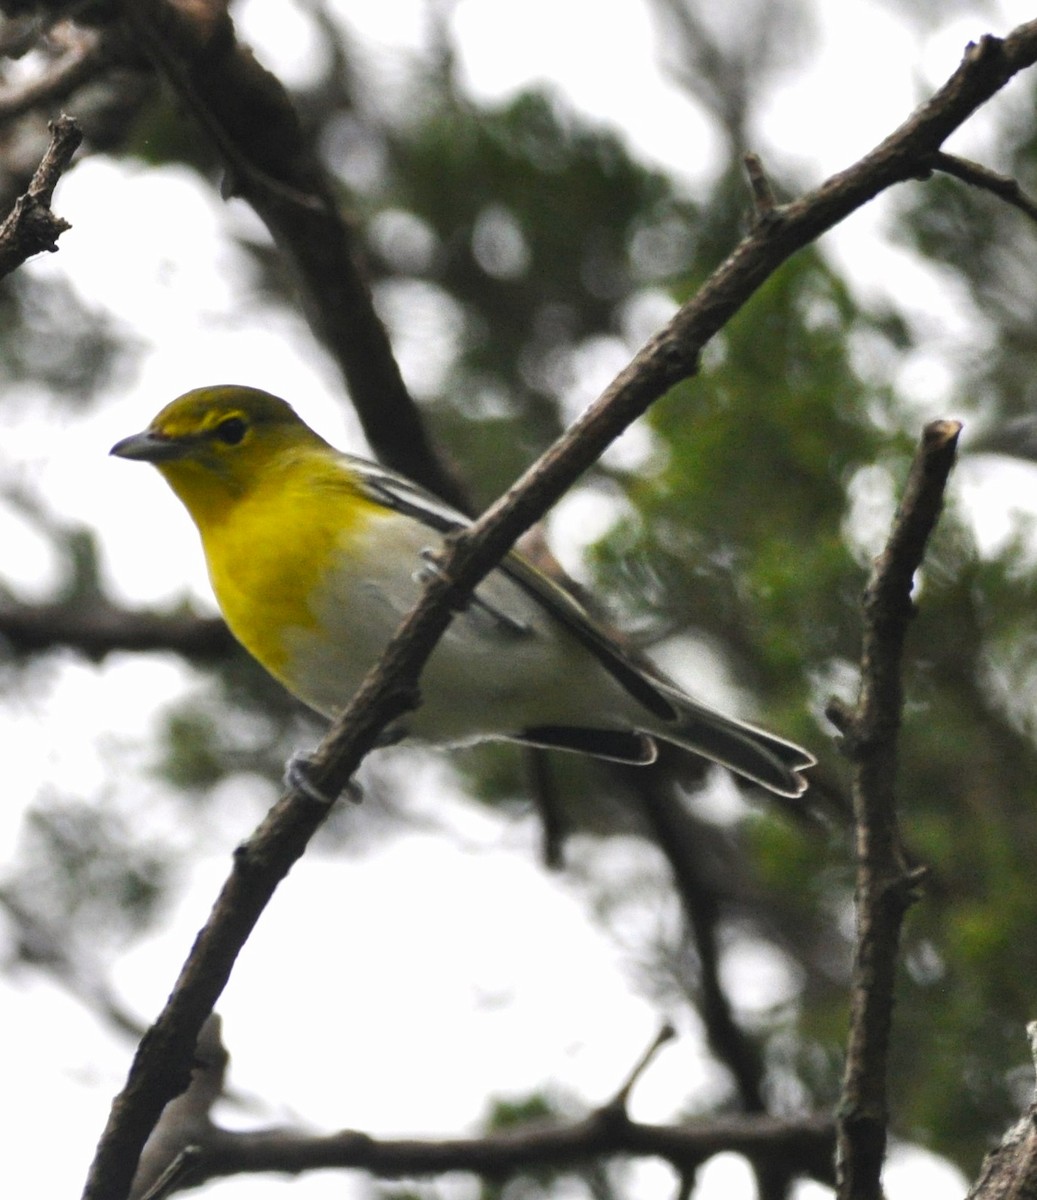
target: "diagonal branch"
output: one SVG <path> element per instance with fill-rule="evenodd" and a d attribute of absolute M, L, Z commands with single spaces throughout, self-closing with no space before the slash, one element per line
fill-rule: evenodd
<path fill-rule="evenodd" d="M 961 65 L 940 91 L 868 156 L 793 203 L 775 210 L 756 226 L 698 292 L 644 348 L 583 416 L 473 525 L 453 538 L 422 598 L 319 747 L 309 769 L 310 786 L 290 788 L 235 856 L 234 866 L 162 1012 L 139 1047 L 125 1089 L 115 1101 L 86 1184 L 89 1200 L 124 1200 L 142 1147 L 165 1104 L 188 1085 L 192 1052 L 202 1024 L 225 986 L 237 955 L 276 888 L 327 815 L 319 793 L 333 797 L 341 791 L 383 727 L 414 704 L 419 673 L 457 608 L 527 526 L 540 517 L 619 434 L 676 382 L 694 373 L 702 347 L 788 257 L 892 184 L 917 176 L 946 137 L 1019 71 L 1037 62 L 1037 22 L 1030 22 L 1002 40 L 990 37 L 969 48 Z"/>
<path fill-rule="evenodd" d="M 886 1089 L 887 1057 L 902 923 L 925 872 L 909 864 L 903 852 L 894 799 L 897 740 L 903 699 L 901 669 L 904 642 L 913 611 L 911 596 L 913 579 L 941 509 L 945 485 L 953 464 L 960 423 L 936 420 L 925 429 L 886 548 L 876 561 L 864 598 L 864 629 L 860 694 L 856 710 L 843 721 L 848 755 L 854 763 L 853 789 L 857 850 L 857 931 L 851 999 L 851 1025 L 839 1119 L 839 1200 L 880 1200 L 888 1118 Z"/>

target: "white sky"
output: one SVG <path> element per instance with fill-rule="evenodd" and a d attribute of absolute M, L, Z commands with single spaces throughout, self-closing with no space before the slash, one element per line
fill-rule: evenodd
<path fill-rule="evenodd" d="M 551 1077 L 592 1103 L 609 1097 L 656 1031 L 657 1011 L 642 998 L 626 949 L 588 921 L 588 885 L 548 876 L 537 863 L 533 820 L 486 814 L 447 794 L 446 772 L 433 767 L 438 819 L 460 828 L 464 845 L 417 832 L 345 862 L 313 855 L 297 868 L 259 926 L 220 1005 L 237 1089 L 278 1101 L 312 1126 L 403 1133 L 457 1133 L 478 1119 L 488 1089 L 523 1092 Z M 36 420 L 0 411 L 0 466 L 17 466 L 64 513 L 104 529 L 105 559 L 117 596 L 142 605 L 182 595 L 185 578 L 199 607 L 211 606 L 195 532 L 156 474 L 106 457 L 107 448 L 180 391 L 210 381 L 254 383 L 286 396 L 333 442 L 360 450 L 359 433 L 341 403 L 337 379 L 299 320 L 239 307 L 236 282 L 244 266 L 220 236 L 227 223 L 250 220 L 240 204 L 226 205 L 184 171 L 139 169 L 97 158 L 84 161 L 60 186 L 56 209 L 74 223 L 58 254 L 37 259 L 29 270 L 67 279 L 146 343 L 139 375 L 92 416 L 42 437 Z M 696 182 L 714 156 L 706 122 L 654 69 L 654 30 L 638 0 L 460 0 L 454 16 L 466 78 L 480 96 L 502 97 L 532 82 L 551 80 L 585 114 L 620 127 L 640 150 Z M 1023 2 L 993 5 L 997 17 L 959 17 L 949 31 L 924 44 L 880 4 L 849 0 L 818 5 L 822 38 L 806 71 L 792 73 L 768 106 L 761 149 L 819 178 L 853 160 L 906 116 L 924 90 L 953 70 L 966 40 L 1033 16 Z M 5 1056 L 8 1095 L 17 1095 L 24 1118 L 5 1155 L 5 1176 L 19 1193 L 75 1195 L 130 1053 L 56 988 L 27 976 L 0 982 L 0 1012 L 6 1029 L 19 1029 Z M 91 792 L 119 765 L 133 767 L 120 786 L 130 800 L 153 795 L 155 785 L 137 772 L 154 724 L 143 695 L 166 701 L 193 681 L 168 659 L 55 665 L 47 685 L 7 702 L 1 715 L 21 749 L 22 771 L 0 824 L 5 859 L 16 852 L 19 814 L 46 785 Z M 117 983 L 130 1005 L 148 1017 L 160 1003 L 223 876 L 232 846 L 252 825 L 223 806 L 175 911 L 157 934 L 118 962 Z M 920 319 L 939 322 L 956 338 L 968 328 L 942 282 L 878 240 L 882 211 L 857 216 L 827 243 L 867 290 L 907 276 Z M 633 1114 L 650 1120 L 672 1117 L 696 1081 L 707 1099 L 723 1082 L 699 1049 L 697 1030 L 685 1026 L 634 1091 Z M 341 0 L 338 8 L 362 29 L 383 68 L 422 43 L 425 7 L 416 0 Z M 240 24 L 268 65 L 292 79 L 318 50 L 284 4 L 270 26 L 268 4 L 242 5 Z M 56 567 L 18 519 L 0 510 L 7 568 L 26 598 L 46 593 Z M 961 1177 L 913 1150 L 889 1164 L 890 1200 L 924 1194 L 934 1200 L 962 1194 Z M 227 1181 L 210 1190 L 222 1196 L 342 1196 L 342 1179 L 333 1174 L 294 1181 Z M 624 878 L 635 866 L 630 846 L 582 847 L 584 874 Z M 745 1164 L 725 1155 L 704 1171 L 706 1197 L 746 1195 Z M 916 362 L 918 396 L 942 393 L 939 355 Z M 672 1188 L 665 1168 L 639 1167 L 639 1193 L 665 1195 Z M 782 987 L 781 968 L 762 959 L 741 958 L 729 970 L 767 975 L 768 987 Z M 113 272 L 109 246 L 141 247 Z M 626 88 L 615 85 L 619 68 L 642 76 Z M 645 922 L 649 915 L 633 896 L 630 919 Z M 882 62 L 883 88 L 873 89 L 875 63 Z M 816 1200 L 825 1190 L 804 1186 L 800 1197 Z M 62 1129 L 62 1153 L 53 1153 L 54 1129 Z M 170 214 L 155 238 L 156 212 Z"/>

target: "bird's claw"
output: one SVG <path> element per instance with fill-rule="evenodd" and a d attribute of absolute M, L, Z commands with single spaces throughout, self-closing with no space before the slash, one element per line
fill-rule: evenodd
<path fill-rule="evenodd" d="M 439 552 L 431 547 L 425 547 L 418 553 L 423 565 L 415 572 L 415 580 L 424 584 L 431 579 L 444 575 L 439 560 Z"/>
<path fill-rule="evenodd" d="M 304 751 L 296 751 L 289 759 L 285 767 L 284 782 L 287 787 L 302 794 L 316 803 L 330 807 L 337 797 L 329 796 L 318 787 L 312 778 L 313 762 Z M 351 779 L 343 791 L 350 802 L 360 804 L 363 799 L 363 792 L 361 787 L 356 781 Z"/>

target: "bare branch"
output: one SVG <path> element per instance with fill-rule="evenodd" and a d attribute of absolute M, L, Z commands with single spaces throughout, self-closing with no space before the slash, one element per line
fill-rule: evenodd
<path fill-rule="evenodd" d="M 18 198 L 10 213 L 0 226 L 0 278 L 9 274 L 30 257 L 43 251 L 55 252 L 57 238 L 71 227 L 68 222 L 56 216 L 50 208 L 55 187 L 81 141 L 81 134 L 74 120 L 64 115 L 50 124 L 51 141 L 33 177 L 27 192 Z"/>
<path fill-rule="evenodd" d="M 655 1059 L 662 1048 L 676 1037 L 676 1029 L 668 1022 L 662 1026 L 650 1045 L 644 1051 L 615 1095 L 606 1106 L 626 1113 L 630 1095 L 637 1082 Z"/>
<path fill-rule="evenodd" d="M 131 1196 L 137 1200 L 157 1200 L 215 1177 L 269 1171 L 296 1174 L 319 1169 L 366 1169 L 382 1178 L 469 1171 L 498 1180 L 521 1171 L 575 1165 L 594 1157 L 637 1154 L 659 1156 L 687 1174 L 715 1155 L 724 1151 L 742 1154 L 761 1172 L 781 1167 L 787 1172 L 831 1183 L 835 1129 L 833 1119 L 818 1114 L 783 1120 L 759 1115 L 696 1120 L 677 1125 L 649 1125 L 631 1121 L 625 1111 L 631 1089 L 663 1045 L 675 1035 L 670 1025 L 662 1028 L 611 1100 L 581 1120 L 565 1124 L 555 1121 L 531 1122 L 519 1128 L 461 1139 L 379 1139 L 355 1130 L 315 1136 L 287 1127 L 248 1132 L 224 1130 L 211 1120 L 211 1110 L 220 1093 L 228 1055 L 219 1040 L 219 1018 L 208 1019 L 199 1040 L 191 1087 L 168 1106 L 147 1145 Z"/>
<path fill-rule="evenodd" d="M 955 177 L 973 186 L 990 192 L 1022 212 L 1032 220 L 1037 221 L 1037 202 L 1026 194 L 1014 178 L 993 171 L 981 165 L 960 157 L 942 152 L 933 156 L 931 164 L 932 168 Z"/>
<path fill-rule="evenodd" d="M 566 1125 L 540 1123 L 480 1137 L 433 1140 L 377 1139 L 361 1132 L 347 1131 L 325 1136 L 307 1136 L 283 1130 L 248 1133 L 218 1132 L 192 1155 L 189 1181 L 192 1186 L 217 1176 L 264 1171 L 293 1173 L 321 1169 L 364 1169 L 381 1178 L 433 1175 L 451 1171 L 467 1171 L 498 1179 L 525 1170 L 575 1166 L 595 1157 L 615 1155 L 656 1156 L 688 1172 L 724 1150 L 742 1155 L 755 1164 L 794 1163 L 798 1173 L 829 1183 L 835 1131 L 829 1117 L 813 1117 L 791 1120 L 762 1116 L 720 1117 L 678 1125 L 649 1125 L 631 1121 L 606 1107 L 577 1122 Z"/>
<path fill-rule="evenodd" d="M 768 219 L 775 209 L 775 198 L 770 181 L 765 171 L 761 158 L 756 153 L 746 153 L 744 157 L 744 165 L 754 203 L 756 221 L 762 221 Z"/>
<path fill-rule="evenodd" d="M 968 50 L 960 67 L 940 91 L 868 156 L 793 203 L 775 210 L 775 217 L 755 229 L 562 438 L 479 520 L 454 538 L 418 604 L 316 752 L 309 773 L 310 787 L 289 789 L 237 854 L 233 869 L 163 1011 L 140 1046 L 124 1090 L 116 1100 L 90 1172 L 85 1194 L 93 1200 L 124 1200 L 142 1146 L 166 1102 L 187 1086 L 196 1034 L 224 988 L 237 955 L 270 897 L 328 813 L 317 795 L 336 796 L 384 727 L 414 704 L 418 673 L 450 621 L 450 615 L 528 525 L 537 520 L 604 448 L 677 381 L 694 373 L 702 347 L 788 257 L 892 184 L 914 177 L 952 131 L 1019 71 L 1037 61 L 1037 22 L 1030 22 L 1002 40 L 988 37 Z"/>
<path fill-rule="evenodd" d="M 839 1121 L 839 1200 L 879 1200 L 888 1121 L 886 1083 L 889 1038 L 902 922 L 908 906 L 916 897 L 923 872 L 907 863 L 901 843 L 894 798 L 897 741 L 902 705 L 901 663 L 906 632 L 913 613 L 911 597 L 913 579 L 940 511 L 961 425 L 954 421 L 936 421 L 925 428 L 885 550 L 876 561 L 865 595 L 861 685 L 858 703 L 846 727 L 846 750 L 854 765 L 853 789 L 857 851 L 857 930 L 851 999 L 851 1024 Z"/>
<path fill-rule="evenodd" d="M 78 601 L 46 605 L 0 604 L 0 640 L 16 654 L 30 654 L 58 647 L 72 647 L 96 662 L 115 651 L 170 650 L 194 662 L 222 661 L 234 653 L 237 645 L 222 619 L 199 617 L 189 613 L 160 614 L 127 610 L 99 599 L 89 604 Z"/>

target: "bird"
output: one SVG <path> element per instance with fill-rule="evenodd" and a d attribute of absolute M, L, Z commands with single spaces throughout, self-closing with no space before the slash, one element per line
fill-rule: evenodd
<path fill-rule="evenodd" d="M 303 421 L 286 401 L 264 391 L 239 385 L 215 385 L 190 390 L 164 407 L 143 431 L 121 439 L 110 454 L 155 465 L 198 527 L 215 598 L 234 637 L 277 679 L 306 705 L 331 719 L 341 711 L 419 596 L 444 535 L 471 524 L 466 516 L 410 480 L 378 464 L 337 450 Z M 571 751 L 640 766 L 655 761 L 659 740 L 687 749 L 785 798 L 803 795 L 815 756 L 794 743 L 700 704 L 654 667 L 633 659 L 569 592 L 513 551 L 481 582 L 433 651 L 420 680 L 421 703 L 384 737 L 456 746 L 489 739 Z"/>

